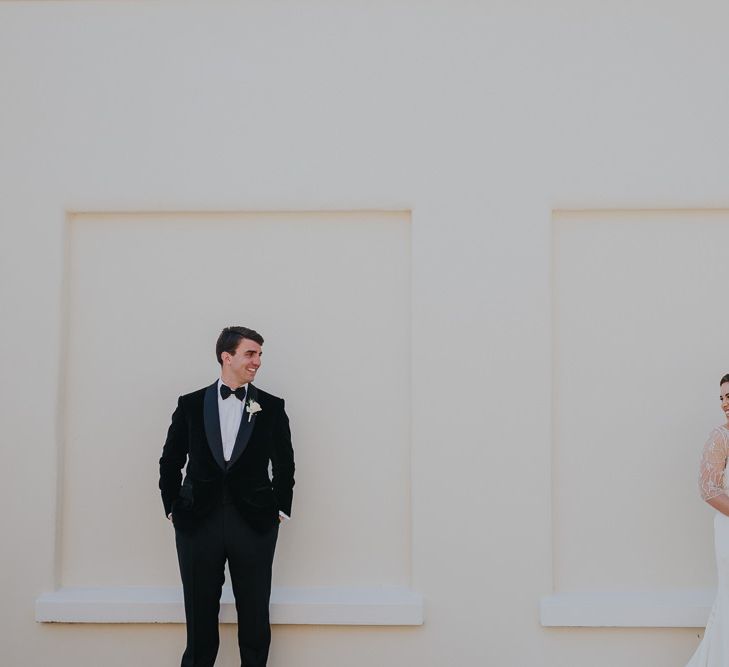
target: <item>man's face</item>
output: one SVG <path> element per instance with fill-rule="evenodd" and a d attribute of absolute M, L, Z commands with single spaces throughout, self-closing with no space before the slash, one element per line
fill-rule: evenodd
<path fill-rule="evenodd" d="M 254 380 L 256 373 L 261 364 L 262 348 L 259 344 L 252 340 L 243 338 L 240 342 L 233 355 L 224 351 L 221 356 L 224 369 L 229 377 L 237 382 L 237 386 L 241 386 Z"/>

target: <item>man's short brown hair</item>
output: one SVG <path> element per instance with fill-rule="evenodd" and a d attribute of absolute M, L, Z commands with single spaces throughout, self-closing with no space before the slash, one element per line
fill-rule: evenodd
<path fill-rule="evenodd" d="M 246 339 L 252 340 L 262 346 L 264 342 L 263 337 L 254 330 L 240 326 L 230 326 L 223 329 L 217 340 L 216 347 L 216 354 L 218 362 L 222 367 L 222 353 L 227 352 L 233 356 L 241 340 Z"/>

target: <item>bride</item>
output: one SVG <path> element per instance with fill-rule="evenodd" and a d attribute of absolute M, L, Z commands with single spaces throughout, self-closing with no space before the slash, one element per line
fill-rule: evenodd
<path fill-rule="evenodd" d="M 729 476 L 725 475 L 729 450 L 729 373 L 720 379 L 720 399 L 727 423 L 713 429 L 704 447 L 700 469 L 700 489 L 702 498 L 717 511 L 714 518 L 715 552 L 718 576 L 718 589 L 716 598 L 708 619 L 704 638 L 686 667 L 729 667 L 729 494 Z"/>

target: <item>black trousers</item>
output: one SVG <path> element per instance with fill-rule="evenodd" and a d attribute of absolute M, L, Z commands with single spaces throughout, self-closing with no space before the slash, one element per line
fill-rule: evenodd
<path fill-rule="evenodd" d="M 213 667 L 219 647 L 219 632 L 218 621 L 226 558 L 229 566 L 238 619 L 238 638 L 241 662 L 244 667 L 266 667 L 271 637 L 269 617 L 272 565 L 278 532 L 278 525 L 263 535 L 250 528 L 233 504 L 222 504 L 192 527 L 175 530 L 177 551 L 183 587 L 187 634 L 187 644 L 180 667 Z"/>

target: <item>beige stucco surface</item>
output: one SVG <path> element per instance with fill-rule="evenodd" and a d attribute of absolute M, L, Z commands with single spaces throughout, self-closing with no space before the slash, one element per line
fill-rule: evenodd
<path fill-rule="evenodd" d="M 718 377 L 726 371 L 721 252 L 727 239 L 727 8 L 721 2 L 0 2 L 0 288 L 2 323 L 0 421 L 4 481 L 0 484 L 0 639 L 4 666 L 177 664 L 185 630 L 179 625 L 64 625 L 34 623 L 36 596 L 60 586 L 175 583 L 176 564 L 155 488 L 156 458 L 176 395 L 212 380 L 217 370 L 207 345 L 230 319 L 261 328 L 268 356 L 259 383 L 284 397 L 301 426 L 300 491 L 292 524 L 280 542 L 276 575 L 287 585 L 405 584 L 425 596 L 425 625 L 407 628 L 274 627 L 272 665 L 569 665 L 683 667 L 696 643 L 696 629 L 542 629 L 538 599 L 555 590 L 666 588 L 713 584 L 710 513 L 694 492 L 695 467 L 705 433 L 722 418 L 715 401 Z M 211 294 L 217 241 L 227 264 L 233 252 L 218 227 L 252 225 L 259 241 L 240 255 L 268 277 L 238 310 Z M 287 268 L 303 266 L 302 252 L 320 253 L 326 270 L 309 283 L 297 283 L 287 304 Z M 188 294 L 174 288 L 169 239 L 190 262 Z M 366 402 L 386 427 L 381 435 L 363 420 L 354 439 L 342 438 Z M 224 627 L 219 665 L 235 665 L 234 627 Z M 368 248 L 367 260 L 384 268 L 373 284 L 349 243 Z M 361 302 L 380 320 L 357 327 L 345 309 Z M 106 438 L 98 405 L 123 408 Z M 363 447 L 393 450 L 381 471 Z M 585 253 L 610 251 L 596 278 Z M 629 325 L 619 331 L 597 325 L 605 312 Z M 90 276 L 107 267 L 112 278 L 103 290 Z M 306 308 L 296 289 L 313 294 L 316 308 Z M 368 485 L 352 469 L 383 477 Z M 124 257 L 134 257 L 126 292 Z M 87 388 L 109 393 L 108 404 Z"/>

